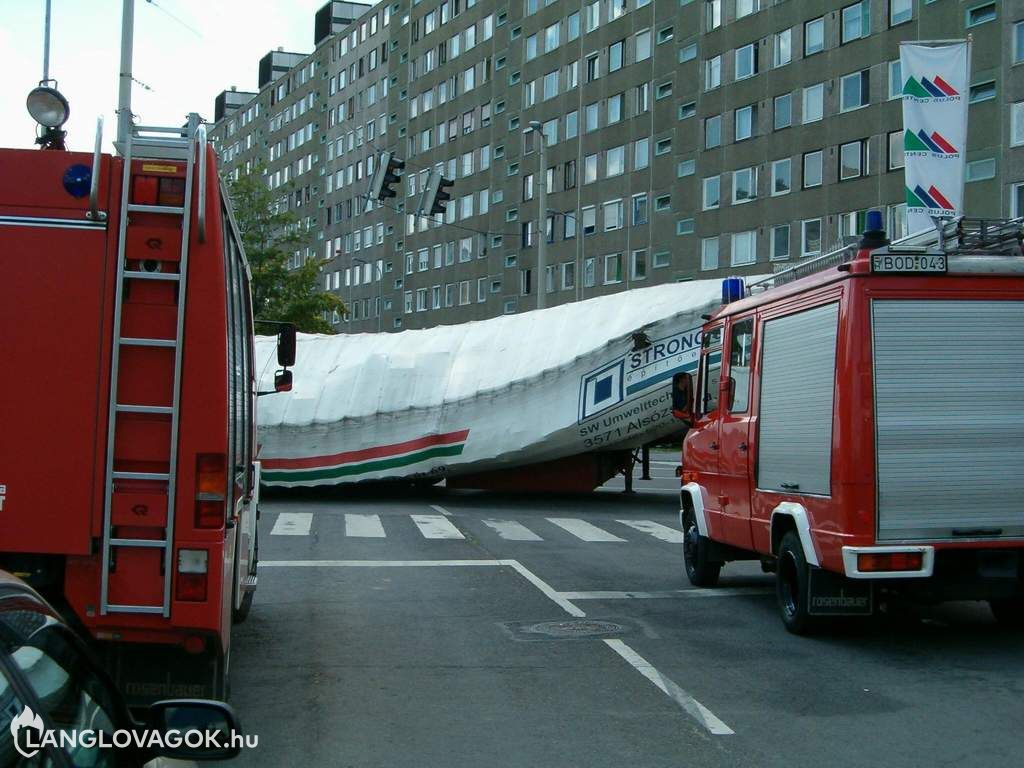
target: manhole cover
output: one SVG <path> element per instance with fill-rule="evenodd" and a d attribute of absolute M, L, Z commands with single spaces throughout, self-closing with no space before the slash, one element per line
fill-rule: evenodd
<path fill-rule="evenodd" d="M 578 620 L 548 621 L 523 627 L 521 631 L 534 634 L 539 634 L 557 638 L 574 637 L 589 637 L 623 633 L 624 629 L 622 625 L 609 621 L 580 619 Z"/>

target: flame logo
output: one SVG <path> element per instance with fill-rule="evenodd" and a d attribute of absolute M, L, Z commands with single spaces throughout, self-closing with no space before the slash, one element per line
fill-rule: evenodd
<path fill-rule="evenodd" d="M 15 747 L 20 754 L 27 759 L 31 759 L 39 752 L 44 728 L 43 722 L 40 716 L 32 711 L 30 707 L 26 705 L 20 715 L 13 719 L 10 724 L 10 730 L 12 734 Z M 19 740 L 19 731 L 26 731 Z M 34 739 L 31 735 L 34 730 Z"/>

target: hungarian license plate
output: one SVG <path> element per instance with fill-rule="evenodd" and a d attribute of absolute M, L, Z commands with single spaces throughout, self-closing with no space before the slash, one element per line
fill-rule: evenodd
<path fill-rule="evenodd" d="M 947 259 L 945 254 L 913 253 L 882 253 L 880 254 L 872 254 L 872 271 L 876 273 L 947 273 Z"/>

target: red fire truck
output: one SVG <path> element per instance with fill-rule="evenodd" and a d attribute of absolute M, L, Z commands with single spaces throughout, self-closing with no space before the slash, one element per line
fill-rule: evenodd
<path fill-rule="evenodd" d="M 723 285 L 723 306 L 707 318 L 697 379 L 681 374 L 674 407 L 691 426 L 684 440 L 680 503 L 686 573 L 694 586 L 713 587 L 725 562 L 760 558 L 764 570 L 775 572 L 778 605 L 787 630 L 805 632 L 826 616 L 870 614 L 878 602 L 988 600 L 996 619 L 1016 626 L 1024 622 L 1024 268 L 1021 222 L 960 221 L 925 243 L 921 237 L 889 245 L 874 214 L 861 244 L 778 274 L 746 291 L 735 277 Z"/>
<path fill-rule="evenodd" d="M 254 412 L 253 325 L 248 266 L 203 126 L 194 114 L 184 128 L 134 127 L 116 157 L 101 153 L 101 122 L 93 154 L 62 151 L 64 142 L 40 141 L 51 151 L 0 149 L 0 355 L 6 364 L 0 390 L 0 567 L 22 575 L 59 603 L 98 646 L 131 701 L 171 696 L 226 696 L 231 623 L 246 617 L 256 585 L 258 467 Z M 288 366 L 294 353 L 294 327 L 280 330 L 279 362 Z M 62 96 L 42 94 L 59 114 Z M 284 389 L 291 371 L 278 375 Z"/>

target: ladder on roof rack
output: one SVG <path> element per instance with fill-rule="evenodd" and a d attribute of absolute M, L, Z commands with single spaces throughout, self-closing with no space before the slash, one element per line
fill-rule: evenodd
<path fill-rule="evenodd" d="M 205 195 L 206 133 L 198 115 L 192 113 L 184 127 L 173 128 L 133 126 L 122 147 L 123 170 L 113 325 L 104 489 L 100 614 L 118 613 L 170 615 L 175 505 L 183 331 L 192 208 L 191 202 L 198 164 L 199 190 L 198 215 L 200 240 L 205 239 Z M 155 281 L 170 282 L 175 296 L 174 337 L 149 338 L 123 334 L 123 322 L 126 282 Z M 151 348 L 169 350 L 173 358 L 173 381 L 169 399 L 159 404 L 119 402 L 119 382 L 127 369 L 122 365 L 122 352 L 127 348 Z M 151 272 L 128 268 L 129 261 L 141 261 L 139 255 L 130 253 L 129 235 L 133 229 L 132 214 L 157 214 L 180 219 L 181 241 L 179 272 Z M 161 550 L 162 598 L 159 603 L 137 604 L 110 601 L 111 574 L 116 572 L 119 551 Z M 136 204 L 131 201 L 132 165 L 135 158 L 182 161 L 186 163 L 183 201 L 182 205 Z M 125 465 L 125 429 L 131 419 L 141 417 L 166 422 L 169 435 L 165 467 Z M 114 503 L 129 504 L 141 494 L 166 497 L 166 515 L 161 533 L 156 539 L 135 535 L 120 536 Z"/>
<path fill-rule="evenodd" d="M 1009 219 L 984 219 L 963 217 L 944 224 L 940 237 L 938 230 L 927 230 L 892 241 L 889 247 L 902 247 L 919 248 L 937 247 L 949 254 L 983 253 L 992 254 L 1021 255 L 1024 250 L 1024 217 Z M 785 284 L 809 275 L 854 260 L 859 249 L 857 245 L 847 245 L 838 249 L 787 268 L 747 286 L 747 295 Z"/>

